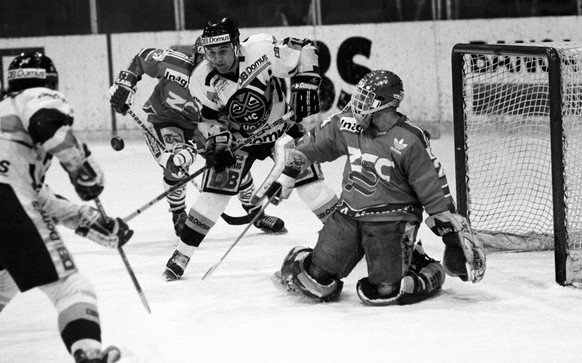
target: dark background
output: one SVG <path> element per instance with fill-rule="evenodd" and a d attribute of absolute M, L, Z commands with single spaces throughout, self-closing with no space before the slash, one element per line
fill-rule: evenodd
<path fill-rule="evenodd" d="M 121 33 L 180 30 L 173 4 L 183 3 L 184 20 L 182 28 L 186 30 L 202 29 L 209 20 L 217 20 L 225 16 L 235 18 L 241 28 L 280 26 L 309 25 L 319 22 L 323 25 L 397 22 L 404 21 L 441 20 L 576 15 L 580 15 L 582 0 L 358 0 L 320 0 L 320 17 L 313 17 L 311 11 L 311 0 L 180 0 L 52 0 L 48 1 L 28 0 L 1 0 L 0 5 L 0 38 L 85 34 Z M 91 26 L 91 1 L 96 5 L 97 26 L 94 31 Z"/>

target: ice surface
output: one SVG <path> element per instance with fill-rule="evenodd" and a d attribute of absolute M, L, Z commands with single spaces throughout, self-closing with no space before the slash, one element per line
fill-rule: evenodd
<path fill-rule="evenodd" d="M 117 251 L 103 248 L 64 229 L 60 229 L 82 273 L 94 283 L 98 294 L 104 345 L 117 345 L 122 351 L 122 362 L 385 362 L 395 361 L 418 362 L 580 362 L 582 353 L 578 345 L 582 336 L 582 290 L 558 286 L 554 281 L 553 252 L 489 254 L 487 274 L 480 284 L 472 284 L 448 277 L 442 291 L 432 299 L 410 306 L 371 307 L 363 305 L 355 293 L 355 283 L 367 273 L 362 262 L 346 280 L 340 302 L 325 304 L 311 303 L 287 296 L 273 286 L 270 278 L 290 249 L 296 245 L 314 246 L 320 224 L 295 194 L 282 205 L 268 208 L 267 212 L 285 219 L 289 234 L 276 236 L 266 235 L 253 226 L 213 274 L 202 282 L 203 274 L 219 260 L 244 228 L 219 222 L 193 256 L 182 281 L 162 282 L 160 275 L 177 242 L 165 201 L 161 201 L 129 222 L 136 235 L 124 249 L 152 309 L 151 316 L 146 313 Z M 0 363 L 72 362 L 58 334 L 56 312 L 42 293 L 34 290 L 17 296 L 0 315 Z M 162 192 L 161 171 L 140 139 L 128 139 L 124 150 L 115 152 L 106 140 L 90 141 L 91 148 L 106 173 L 106 188 L 100 200 L 110 215 L 124 217 Z M 446 133 L 433 142 L 433 151 L 444 165 L 454 192 L 453 137 Z M 58 165 L 54 165 L 46 179 L 53 189 L 78 202 L 66 175 Z M 423 224 L 420 235 L 427 253 L 437 259 L 442 257 L 443 243 Z M 344 159 L 324 166 L 328 183 L 339 193 Z M 272 166 L 271 160 L 255 164 L 253 172 L 258 183 Z M 237 216 L 245 213 L 234 198 L 226 211 Z M 189 205 L 197 193 L 190 184 Z"/>

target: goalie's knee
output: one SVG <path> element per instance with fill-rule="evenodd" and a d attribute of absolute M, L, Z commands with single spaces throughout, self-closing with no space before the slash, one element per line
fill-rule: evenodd
<path fill-rule="evenodd" d="M 294 247 L 285 258 L 279 273 L 280 282 L 290 291 L 302 294 L 307 297 L 326 302 L 334 301 L 338 299 L 343 287 L 343 282 L 339 279 L 326 276 L 326 280 L 331 282 L 325 284 L 320 282 L 307 272 L 313 249 L 304 247 Z M 321 277 L 321 270 L 319 274 Z"/>

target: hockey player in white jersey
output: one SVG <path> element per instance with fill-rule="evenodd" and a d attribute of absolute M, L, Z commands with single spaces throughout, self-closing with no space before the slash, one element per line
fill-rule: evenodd
<path fill-rule="evenodd" d="M 368 276 L 357 283 L 357 294 L 366 305 L 408 304 L 420 301 L 438 292 L 445 280 L 445 272 L 451 276 L 458 276 L 464 281 L 479 282 L 485 271 L 485 255 L 477 244 L 466 219 L 458 215 L 441 165 L 431 151 L 429 140 L 425 132 L 396 110 L 404 96 L 403 82 L 397 75 L 384 69 L 369 72 L 358 84 L 350 100 L 351 110 L 327 118 L 314 133 L 303 137 L 297 144 L 286 136 L 276 142 L 275 167 L 253 197 L 255 202 L 269 195 L 278 195 L 279 201 L 288 197 L 298 174 L 314 161 L 328 162 L 347 155 L 342 184 L 342 194 L 338 206 L 324 226 L 314 248 L 296 247 L 289 252 L 275 278 L 276 282 L 282 284 L 288 291 L 323 301 L 337 300 L 342 290 L 343 280 L 364 256 L 367 266 Z M 446 243 L 443 265 L 426 255 L 420 245 L 415 243 L 423 212 L 428 214 L 427 225 Z"/>
<path fill-rule="evenodd" d="M 8 88 L 0 103 L 0 312 L 17 293 L 39 288 L 51 301 L 57 310 L 60 335 L 66 347 L 78 363 L 101 363 L 118 361 L 120 351 L 114 347 L 101 350 L 101 331 L 95 290 L 91 282 L 79 272 L 72 257 L 55 226 L 59 223 L 74 230 L 78 234 L 109 248 L 123 246 L 134 233 L 121 219 L 102 216 L 96 209 L 86 205 L 77 205 L 53 193 L 44 180 L 52 158 L 56 157 L 68 174 L 77 193 L 82 200 L 88 201 L 97 198 L 104 188 L 104 175 L 85 145 L 80 144 L 72 130 L 73 111 L 65 96 L 57 91 L 58 75 L 51 59 L 40 53 L 18 55 L 8 66 Z"/>
<path fill-rule="evenodd" d="M 204 173 L 202 189 L 189 212 L 189 217 L 176 250 L 168 262 L 164 274 L 169 281 L 181 277 L 190 258 L 226 207 L 232 195 L 237 193 L 243 180 L 256 160 L 263 160 L 271 156 L 274 142 L 286 133 L 299 138 L 302 134 L 300 121 L 319 112 L 319 102 L 318 91 L 320 80 L 317 52 L 312 43 L 307 39 L 286 38 L 280 41 L 267 34 L 256 34 L 241 42 L 238 28 L 232 19 L 224 18 L 215 23 L 209 22 L 203 31 L 202 42 L 207 58 L 194 71 L 190 80 L 190 91 L 201 104 L 202 120 L 197 127 L 207 139 L 205 153 L 207 164 L 212 167 Z M 324 222 L 337 203 L 337 196 L 324 182 L 319 165 L 312 165 L 298 179 L 296 185 L 298 194 L 312 212 Z M 291 80 L 291 105 L 287 102 L 282 77 Z M 231 148 L 253 136 L 253 144 L 233 153 Z M 289 122 L 275 122 L 291 111 L 295 118 Z"/>
<path fill-rule="evenodd" d="M 159 80 L 143 108 L 147 115 L 147 121 L 153 128 L 152 133 L 158 138 L 154 140 L 149 133 L 144 132 L 145 140 L 152 154 L 163 170 L 163 185 L 165 190 L 170 189 L 183 178 L 190 165 L 194 163 L 198 150 L 205 147 L 197 127 L 200 116 L 199 107 L 190 93 L 188 86 L 191 73 L 205 57 L 199 37 L 194 44 L 192 56 L 170 49 L 144 48 L 135 55 L 127 68 L 121 71 L 110 90 L 110 104 L 118 114 L 125 114 L 130 106 L 140 80 L 146 75 Z M 186 183 L 166 197 L 172 217 L 175 233 L 180 237 L 187 217 L 186 208 Z M 250 173 L 242 183 L 238 196 L 243 208 L 250 214 L 246 218 L 250 221 L 256 208 L 250 204 L 250 197 L 254 190 L 254 182 Z M 256 226 L 268 233 L 278 233 L 285 223 L 277 217 L 265 215 L 257 221 Z M 232 225 L 238 219 L 223 214 L 223 218 Z M 180 158 L 178 167 L 174 162 L 174 156 Z M 188 149 L 178 156 L 174 155 L 183 149 Z M 280 228 L 274 229 L 273 219 Z M 160 147 L 160 143 L 164 145 L 164 149 Z"/>

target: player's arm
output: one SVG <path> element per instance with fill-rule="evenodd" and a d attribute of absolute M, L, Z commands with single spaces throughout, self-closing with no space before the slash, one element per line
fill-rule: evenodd
<path fill-rule="evenodd" d="M 265 180 L 252 196 L 251 203 L 258 204 L 265 196 L 270 197 L 275 194 L 281 189 L 279 194 L 274 201 L 276 205 L 283 199 L 287 199 L 291 193 L 294 187 L 297 176 L 314 162 L 321 162 L 332 161 L 343 155 L 346 146 L 343 138 L 338 132 L 338 120 L 326 119 L 320 128 L 314 130 L 297 141 L 293 139 L 290 135 L 286 135 L 277 140 L 275 144 L 274 153 L 273 157 L 275 164 Z"/>
<path fill-rule="evenodd" d="M 116 112 L 124 115 L 132 104 L 138 83 L 144 74 L 154 78 L 162 78 L 166 65 L 165 58 L 171 56 L 186 62 L 191 62 L 186 56 L 168 49 L 144 48 L 133 57 L 129 65 L 126 69 L 120 71 L 112 86 L 108 91 L 110 95 L 110 103 L 112 107 Z"/>
<path fill-rule="evenodd" d="M 319 92 L 319 88 L 321 81 L 321 77 L 319 73 L 319 67 L 317 50 L 311 41 L 307 39 L 285 38 L 282 43 L 288 47 L 299 50 L 299 54 L 296 74 L 291 79 L 291 105 L 294 111 L 295 121 L 299 123 L 305 118 L 320 112 Z"/>
<path fill-rule="evenodd" d="M 105 219 L 96 209 L 88 206 L 80 206 L 71 202 L 64 198 L 53 193 L 47 185 L 43 185 L 37 195 L 37 202 L 42 209 L 58 223 L 62 224 L 68 228 L 75 230 L 75 233 L 106 247 L 115 248 L 123 246 L 131 237 L 133 232 L 124 221 L 119 218 L 109 218 Z"/>
<path fill-rule="evenodd" d="M 443 266 L 447 274 L 458 277 L 465 281 L 479 282 L 483 278 L 486 268 L 486 256 L 478 241 L 475 237 L 467 219 L 457 213 L 442 166 L 431 152 L 428 141 L 414 143 L 408 146 L 403 163 L 403 165 L 409 165 L 409 180 L 429 216 L 426 220 L 426 224 L 436 235 L 441 237 L 445 245 L 445 251 L 443 259 Z M 414 157 L 414 162 L 410 161 L 408 157 Z"/>

